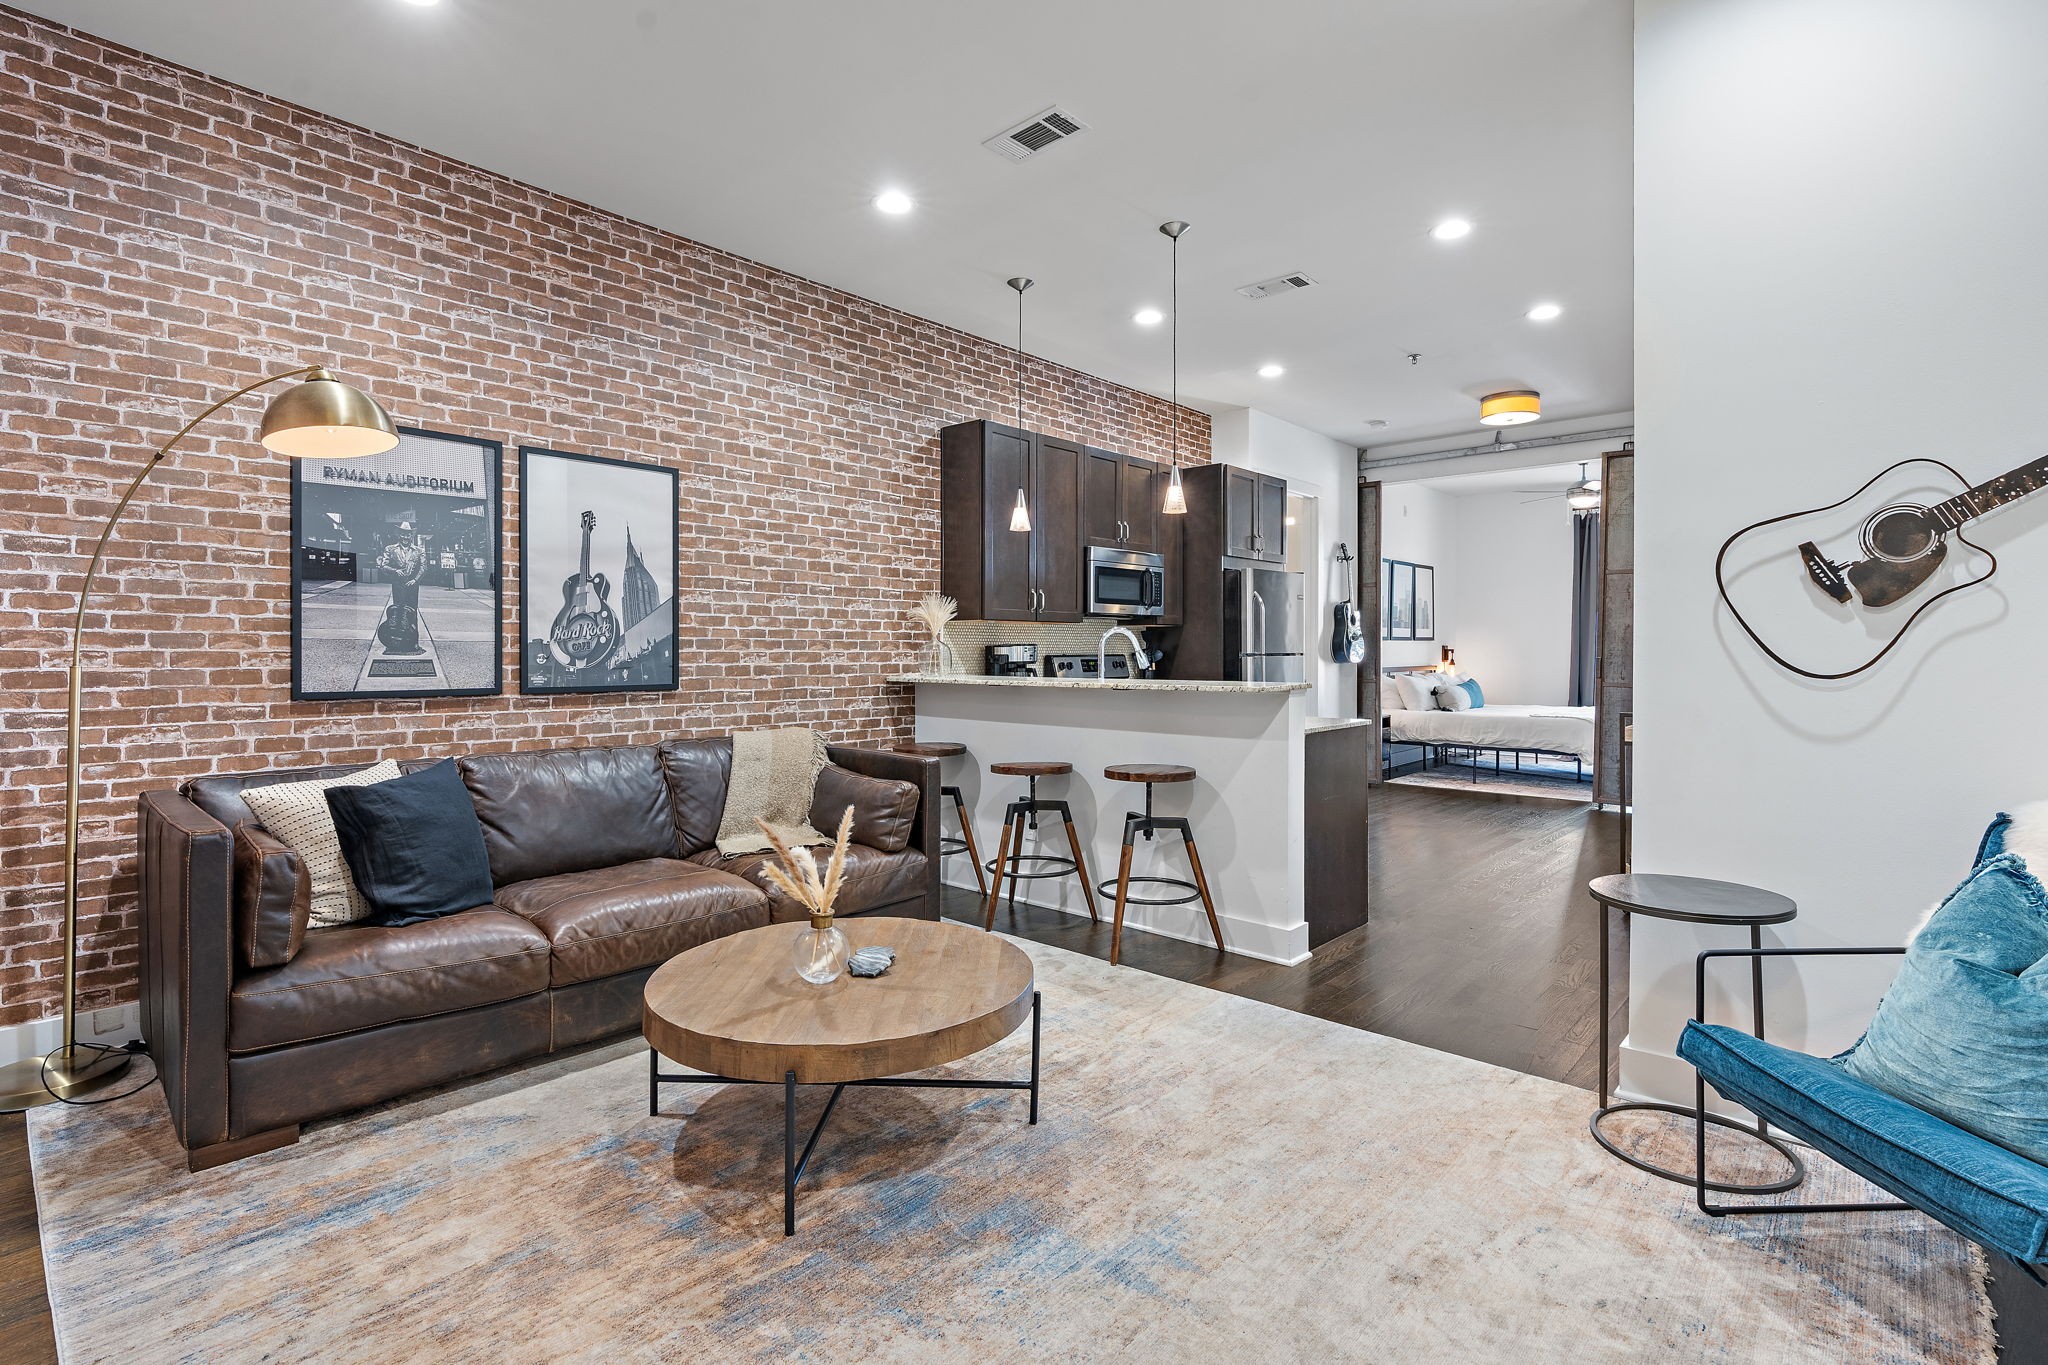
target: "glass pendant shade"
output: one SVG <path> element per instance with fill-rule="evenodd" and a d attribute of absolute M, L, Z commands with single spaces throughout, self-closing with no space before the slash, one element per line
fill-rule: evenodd
<path fill-rule="evenodd" d="M 1009 527 L 1012 532 L 1029 533 L 1032 528 L 1025 492 L 1021 487 L 1017 493 L 1017 500 L 1011 516 Z"/>
<path fill-rule="evenodd" d="M 1172 469 L 1162 508 L 1163 514 L 1184 515 L 1188 511 L 1179 466 L 1175 465 Z"/>
<path fill-rule="evenodd" d="M 373 398 L 322 370 L 316 370 L 307 380 L 281 393 L 266 409 L 260 429 L 261 445 L 274 452 L 294 459 L 350 459 L 379 454 L 394 448 L 400 440 L 390 416 Z"/>
<path fill-rule="evenodd" d="M 1491 426 L 1518 425 L 1538 420 L 1541 415 L 1539 392 L 1530 390 L 1500 392 L 1482 397 L 1479 423 Z"/>

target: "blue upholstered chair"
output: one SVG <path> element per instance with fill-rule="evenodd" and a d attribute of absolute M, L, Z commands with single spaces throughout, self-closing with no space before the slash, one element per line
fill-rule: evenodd
<path fill-rule="evenodd" d="M 1704 1118 L 1698 1122 L 1695 1191 L 1697 1207 L 1711 1216 L 1916 1209 L 2018 1265 L 2039 1284 L 2048 1261 L 2048 1168 L 1947 1122 L 1847 1074 L 1838 1063 L 1767 1043 L 1736 1029 L 1702 1022 L 1709 959 L 1725 957 L 1806 957 L 1905 953 L 1905 948 L 1775 948 L 1711 950 L 1698 955 L 1696 1013 L 1686 1027 L 1677 1052 L 1697 1070 L 1696 1112 L 1705 1115 L 1705 1085 L 1808 1143 L 1905 1203 L 1727 1205 L 1710 1202 L 1706 1179 Z"/>

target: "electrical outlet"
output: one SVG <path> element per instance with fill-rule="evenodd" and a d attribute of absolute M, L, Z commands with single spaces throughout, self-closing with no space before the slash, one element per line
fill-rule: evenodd
<path fill-rule="evenodd" d="M 93 1011 L 91 1018 L 92 1033 L 95 1038 L 123 1032 L 127 1022 L 125 1008 L 117 1006 Z"/>

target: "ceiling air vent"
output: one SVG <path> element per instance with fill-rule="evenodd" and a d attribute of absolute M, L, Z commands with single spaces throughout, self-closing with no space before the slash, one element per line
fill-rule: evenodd
<path fill-rule="evenodd" d="M 1313 278 L 1303 273 L 1295 272 L 1239 287 L 1236 292 L 1249 299 L 1260 299 L 1308 288 L 1317 283 Z"/>
<path fill-rule="evenodd" d="M 1057 107 L 1053 107 L 985 141 L 982 145 L 1014 161 L 1022 161 L 1053 145 L 1086 131 L 1088 126 Z"/>

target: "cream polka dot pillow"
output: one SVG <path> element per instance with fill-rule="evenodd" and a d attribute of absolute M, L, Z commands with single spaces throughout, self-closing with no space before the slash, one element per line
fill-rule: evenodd
<path fill-rule="evenodd" d="M 239 794 L 267 831 L 299 854 L 305 866 L 311 889 L 309 926 L 324 927 L 352 923 L 373 913 L 357 888 L 345 862 L 325 794 L 328 787 L 365 786 L 400 777 L 402 772 L 395 761 L 387 760 L 344 776 L 246 788 Z"/>

